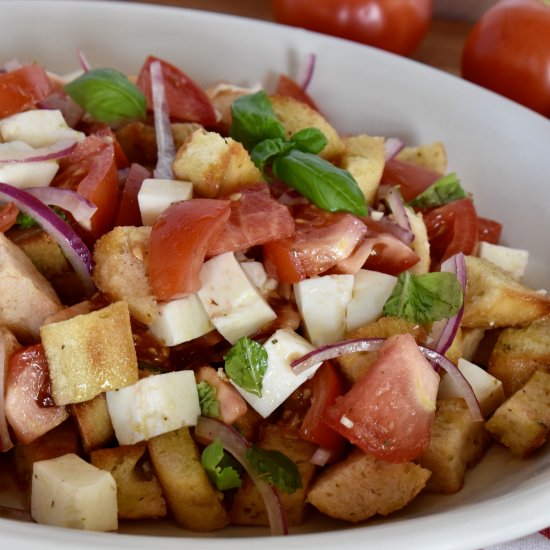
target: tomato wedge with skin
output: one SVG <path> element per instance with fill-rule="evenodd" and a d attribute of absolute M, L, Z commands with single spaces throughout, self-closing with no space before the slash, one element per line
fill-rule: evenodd
<path fill-rule="evenodd" d="M 48 96 L 53 89 L 53 86 L 44 69 L 38 65 L 27 65 L 14 70 L 0 74 L 0 119 L 26 110 L 34 108 L 37 102 Z"/>
<path fill-rule="evenodd" d="M 303 103 L 305 103 L 315 110 L 319 111 L 318 107 L 310 96 L 304 89 L 293 80 L 285 74 L 281 74 L 278 79 L 277 85 L 275 90 L 275 94 L 278 95 L 291 97 Z"/>
<path fill-rule="evenodd" d="M 4 204 L 0 205 L 0 232 L 4 232 L 11 228 L 16 222 L 19 211 L 17 207 L 13 203 L 9 202 Z"/>
<path fill-rule="evenodd" d="M 138 226 L 142 225 L 141 214 L 137 197 L 144 179 L 150 178 L 151 174 L 149 170 L 137 163 L 133 163 L 130 167 L 124 185 L 120 199 L 120 202 L 115 221 L 115 226 Z"/>
<path fill-rule="evenodd" d="M 225 228 L 219 237 L 209 248 L 206 255 L 211 256 L 232 251 L 244 251 L 251 247 L 293 235 L 295 231 L 295 225 L 294 220 L 288 208 L 278 202 L 272 197 L 267 184 L 259 184 L 241 189 L 238 193 L 231 197 L 231 212 Z"/>
<path fill-rule="evenodd" d="M 324 421 L 331 427 L 365 452 L 379 459 L 394 463 L 410 461 L 418 457 L 428 447 L 436 406 L 436 400 L 439 384 L 439 377 L 421 353 L 413 337 L 409 333 L 390 337 L 380 349 L 377 360 L 365 375 L 359 379 L 345 395 L 336 399 L 335 403 L 329 407 L 323 416 Z"/>
<path fill-rule="evenodd" d="M 92 235 L 96 238 L 112 228 L 118 207 L 118 175 L 113 144 L 97 136 L 92 135 L 83 140 L 67 158 L 61 159 L 60 168 L 53 181 L 52 186 L 71 189 L 76 191 L 97 206 L 97 210 L 91 219 L 92 229 Z"/>
<path fill-rule="evenodd" d="M 210 100 L 202 88 L 197 85 L 191 78 L 178 68 L 163 60 L 150 55 L 142 66 L 137 81 L 137 85 L 147 98 L 148 106 L 152 110 L 152 100 L 150 66 L 153 61 L 159 61 L 161 65 L 165 92 L 170 117 L 176 118 L 183 121 L 196 122 L 208 127 L 214 126 L 217 122 L 216 112 Z"/>
<path fill-rule="evenodd" d="M 352 253 L 356 246 L 367 231 L 365 224 L 355 216 L 345 213 L 330 213 L 309 205 L 304 208 L 298 210 L 295 216 L 296 232 L 294 236 L 270 242 L 264 245 L 264 264 L 269 275 L 284 283 L 294 283 L 309 277 L 315 276 L 328 270 Z"/>
<path fill-rule="evenodd" d="M 409 202 L 426 189 L 436 181 L 441 178 L 441 174 L 426 167 L 411 162 L 394 159 L 390 159 L 385 164 L 380 184 L 383 185 L 398 186 L 405 202 Z"/>
<path fill-rule="evenodd" d="M 172 300 L 197 291 L 201 288 L 200 273 L 207 249 L 220 237 L 230 215 L 230 201 L 213 199 L 192 199 L 173 204 L 160 215 L 152 228 L 148 249 L 148 260 L 149 278 L 153 292 L 158 300 Z"/>
<path fill-rule="evenodd" d="M 488 218 L 478 217 L 478 235 L 479 241 L 484 241 L 493 244 L 499 244 L 503 226 L 501 223 L 494 220 Z"/>

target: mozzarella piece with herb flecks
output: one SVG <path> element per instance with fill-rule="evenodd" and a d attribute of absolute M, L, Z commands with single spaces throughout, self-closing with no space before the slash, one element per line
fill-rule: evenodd
<path fill-rule="evenodd" d="M 111 474 L 88 463 L 75 454 L 71 453 L 53 459 L 38 461 L 33 464 L 31 499 L 31 516 L 37 523 L 61 527 L 99 531 L 115 531 L 118 527 L 117 500 L 116 482 Z"/>
<path fill-rule="evenodd" d="M 193 371 L 188 370 L 148 376 L 128 387 L 106 393 L 107 405 L 117 440 L 122 445 L 130 445 L 185 426 L 195 426 L 200 412 L 199 398 Z"/>
<path fill-rule="evenodd" d="M 163 211 L 172 204 L 179 201 L 191 199 L 193 192 L 193 185 L 189 182 L 163 179 L 148 178 L 143 181 L 137 197 L 143 225 L 152 226 Z"/>

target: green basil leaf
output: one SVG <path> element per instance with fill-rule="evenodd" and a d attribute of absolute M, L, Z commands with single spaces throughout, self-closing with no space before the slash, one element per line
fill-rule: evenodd
<path fill-rule="evenodd" d="M 217 398 L 216 388 L 205 381 L 201 381 L 197 386 L 201 415 L 216 418 L 220 418 L 220 404 Z"/>
<path fill-rule="evenodd" d="M 467 194 L 462 187 L 458 178 L 454 172 L 440 178 L 411 201 L 409 203 L 411 206 L 421 208 L 431 208 L 444 205 L 455 200 L 466 198 Z"/>
<path fill-rule="evenodd" d="M 459 310 L 463 302 L 462 288 L 457 278 L 453 273 L 443 272 L 435 272 L 418 275 L 412 275 L 407 271 L 400 274 L 395 288 L 385 304 L 383 310 L 384 315 L 400 317 L 414 323 L 425 324 L 454 316 Z"/>
<path fill-rule="evenodd" d="M 301 477 L 296 464 L 282 453 L 274 450 L 264 450 L 255 445 L 246 451 L 246 457 L 259 475 L 263 479 L 284 492 L 290 494 L 302 487 Z"/>
<path fill-rule="evenodd" d="M 147 102 L 145 97 L 138 87 L 131 82 L 125 75 L 113 69 L 107 68 L 101 68 L 88 71 L 66 85 L 65 90 L 70 97 L 96 120 L 109 124 L 118 122 L 122 120 L 145 117 L 147 108 Z"/>
<path fill-rule="evenodd" d="M 34 218 L 27 214 L 22 212 L 19 212 L 16 219 L 16 224 L 23 228 L 29 228 L 38 226 L 38 225 Z M 67 216 L 63 210 L 55 206 L 49 206 L 49 208 L 55 212 L 60 218 L 66 222 L 68 222 Z"/>
<path fill-rule="evenodd" d="M 265 139 L 253 147 L 251 154 L 251 159 L 260 171 L 264 172 L 265 166 L 268 162 L 272 161 L 276 156 L 287 152 L 293 148 L 295 145 L 280 138 L 275 138 L 273 139 Z"/>
<path fill-rule="evenodd" d="M 218 437 L 214 442 L 207 446 L 203 451 L 201 455 L 201 462 L 209 478 L 218 490 L 224 491 L 229 489 L 241 487 L 241 481 L 239 472 L 236 466 L 236 461 L 225 452 Z"/>
<path fill-rule="evenodd" d="M 339 168 L 318 156 L 297 150 L 291 150 L 288 154 L 276 158 L 272 166 L 274 175 L 288 185 L 296 190 L 318 207 L 332 212 L 341 211 L 347 211 L 359 216 L 367 215 L 367 209 L 364 196 L 357 183 L 349 172 Z"/>
<path fill-rule="evenodd" d="M 246 337 L 241 337 L 224 357 L 225 363 L 225 371 L 232 381 L 240 387 L 249 392 L 261 397 L 262 384 L 263 378 L 268 366 L 268 356 L 266 351 L 260 343 Z"/>
<path fill-rule="evenodd" d="M 232 116 L 232 123 L 230 129 L 230 136 L 234 139 L 242 143 L 246 149 L 251 150 L 259 143 L 266 139 L 283 139 L 286 134 L 282 125 L 275 115 L 269 98 L 263 90 L 259 92 L 242 96 L 235 100 L 231 106 Z"/>
<path fill-rule="evenodd" d="M 290 141 L 295 144 L 296 148 L 304 152 L 308 152 L 313 154 L 317 154 L 321 152 L 329 141 L 320 129 L 312 127 L 303 129 L 297 132 L 291 136 Z"/>

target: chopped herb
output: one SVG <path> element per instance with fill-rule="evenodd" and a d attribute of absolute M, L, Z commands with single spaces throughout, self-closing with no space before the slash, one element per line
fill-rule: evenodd
<path fill-rule="evenodd" d="M 203 451 L 201 455 L 201 462 L 209 478 L 218 490 L 224 491 L 230 489 L 240 487 L 241 483 L 240 474 L 240 466 L 236 460 L 230 455 L 225 452 L 218 437 L 214 442 L 207 446 Z"/>
<path fill-rule="evenodd" d="M 414 207 L 421 208 L 431 208 L 443 205 L 453 201 L 465 198 L 467 195 L 462 187 L 456 173 L 451 173 L 440 178 L 414 199 L 409 204 Z"/>
<path fill-rule="evenodd" d="M 220 404 L 216 396 L 217 395 L 216 388 L 205 381 L 201 381 L 197 386 L 199 398 L 199 402 L 201 410 L 201 415 L 216 418 L 220 418 Z"/>
<path fill-rule="evenodd" d="M 266 351 L 261 344 L 247 337 L 241 337 L 224 357 L 225 363 L 225 371 L 232 381 L 240 387 L 249 392 L 261 397 L 262 384 L 263 378 L 268 366 L 268 356 Z"/>
<path fill-rule="evenodd" d="M 301 478 L 296 464 L 281 452 L 273 450 L 265 450 L 260 448 L 253 444 L 252 446 L 246 453 L 247 458 L 256 471 L 263 479 L 284 492 L 291 494 L 302 486 Z"/>

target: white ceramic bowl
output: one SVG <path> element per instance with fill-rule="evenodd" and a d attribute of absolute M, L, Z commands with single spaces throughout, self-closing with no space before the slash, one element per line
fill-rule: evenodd
<path fill-rule="evenodd" d="M 317 56 L 317 67 L 309 90 L 329 119 L 343 133 L 368 133 L 401 137 L 412 144 L 442 140 L 448 149 L 450 169 L 457 172 L 465 188 L 473 192 L 480 214 L 504 222 L 503 243 L 532 251 L 526 281 L 536 287 L 550 287 L 550 154 L 550 122 L 516 104 L 453 77 L 408 60 L 356 44 L 274 24 L 173 8 L 112 2 L 19 0 L 0 3 L 0 64 L 15 56 L 22 61 L 36 61 L 61 74 L 77 67 L 76 50 L 82 49 L 93 66 L 109 66 L 135 74 L 148 54 L 156 54 L 176 64 L 203 85 L 224 79 L 241 85 L 272 84 L 280 71 L 293 75 L 301 58 L 313 51 Z M 267 537 L 267 530 L 232 528 L 208 535 L 193 534 L 166 523 L 126 523 L 118 534 L 100 534 L 60 529 L 0 519 L 0 547 L 15 550 L 26 548 L 150 548 L 215 549 L 222 545 L 229 550 L 296 548 L 321 550 L 331 548 L 419 548 L 423 550 L 472 549 L 519 537 L 550 525 L 550 453 L 547 449 L 522 462 L 496 446 L 467 477 L 464 489 L 454 496 L 421 496 L 399 514 L 355 527 L 315 518 L 283 540 Z"/>

